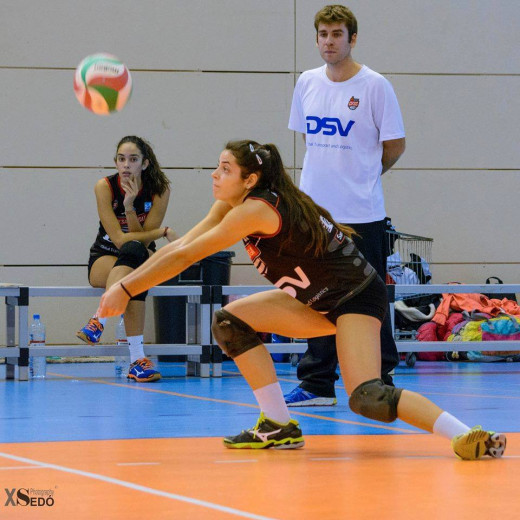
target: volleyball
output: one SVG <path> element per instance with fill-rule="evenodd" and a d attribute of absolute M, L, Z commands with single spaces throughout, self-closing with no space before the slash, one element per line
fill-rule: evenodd
<path fill-rule="evenodd" d="M 132 80 L 128 68 L 116 57 L 110 54 L 100 53 L 85 57 L 75 70 L 73 86 L 76 97 L 81 105 L 98 115 L 107 115 L 121 110 L 129 100 L 132 89 Z"/>

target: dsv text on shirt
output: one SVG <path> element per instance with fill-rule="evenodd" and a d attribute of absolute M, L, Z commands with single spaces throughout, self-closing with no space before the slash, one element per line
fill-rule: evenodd
<path fill-rule="evenodd" d="M 350 130 L 356 121 L 350 120 L 344 128 L 339 118 L 326 117 L 322 118 L 315 116 L 306 116 L 307 126 L 307 134 L 317 134 L 321 132 L 324 135 L 334 135 L 339 132 L 340 136 L 347 137 Z"/>

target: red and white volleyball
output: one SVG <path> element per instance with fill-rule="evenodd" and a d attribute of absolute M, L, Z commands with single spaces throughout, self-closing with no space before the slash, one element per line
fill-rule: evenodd
<path fill-rule="evenodd" d="M 85 57 L 76 69 L 74 76 L 74 92 L 81 105 L 96 114 L 105 115 L 119 111 L 125 106 L 129 99 L 132 91 L 132 80 L 128 68 L 116 57 L 110 54 L 99 53 Z"/>

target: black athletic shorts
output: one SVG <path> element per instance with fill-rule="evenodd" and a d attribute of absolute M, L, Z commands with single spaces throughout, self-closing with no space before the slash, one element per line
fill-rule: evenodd
<path fill-rule="evenodd" d="M 117 258 L 119 256 L 118 255 L 111 252 L 109 252 L 103 253 L 105 252 L 97 253 L 97 252 L 93 254 L 91 253 L 89 257 L 88 264 L 88 280 L 90 280 L 90 273 L 93 265 L 95 261 L 99 258 L 103 256 L 113 256 Z M 150 257 L 153 252 L 155 252 L 155 249 L 148 249 Z"/>
<path fill-rule="evenodd" d="M 107 252 L 106 254 L 96 254 L 92 255 L 92 253 L 89 257 L 88 264 L 88 280 L 90 280 L 90 273 L 93 265 L 95 261 L 99 258 L 103 256 L 113 256 L 117 258 L 117 256 L 112 253 Z"/>
<path fill-rule="evenodd" d="M 335 324 L 340 315 L 347 314 L 360 314 L 374 317 L 383 322 L 385 317 L 388 306 L 388 299 L 386 285 L 379 276 L 376 276 L 363 291 L 340 305 L 325 315 L 328 320 Z"/>

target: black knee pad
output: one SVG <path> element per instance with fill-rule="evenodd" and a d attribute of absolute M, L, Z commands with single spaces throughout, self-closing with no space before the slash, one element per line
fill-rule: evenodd
<path fill-rule="evenodd" d="M 254 330 L 247 324 L 223 308 L 215 312 L 213 318 L 211 328 L 213 336 L 221 348 L 227 355 L 233 359 L 243 353 L 262 344 L 262 342 Z"/>
<path fill-rule="evenodd" d="M 140 242 L 136 240 L 132 240 L 123 244 L 119 251 L 118 258 L 114 265 L 115 266 L 124 265 L 135 269 L 144 263 L 149 257 L 147 248 Z"/>
<path fill-rule="evenodd" d="M 135 269 L 144 263 L 150 257 L 147 249 L 141 242 L 134 240 L 123 244 L 119 251 L 118 258 L 113 267 L 120 266 L 126 266 Z M 146 291 L 131 298 L 131 300 L 144 301 L 147 295 L 147 291 Z"/>
<path fill-rule="evenodd" d="M 395 421 L 397 418 L 397 406 L 403 389 L 398 389 L 394 387 L 385 385 L 381 379 L 373 379 L 360 384 L 352 393 L 349 400 L 349 405 L 352 411 L 358 414 L 368 418 L 388 423 Z"/>

